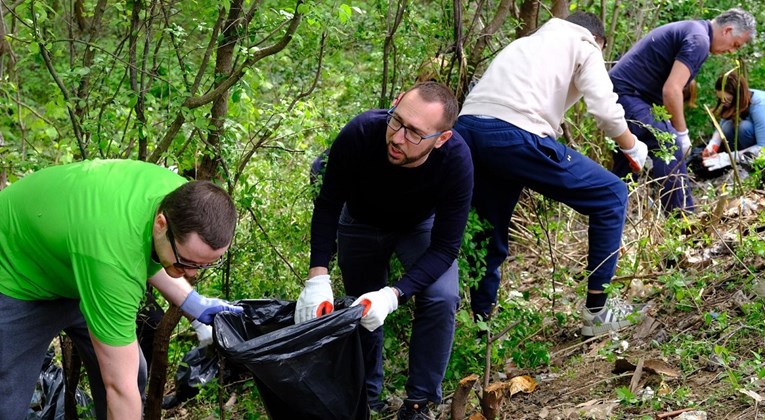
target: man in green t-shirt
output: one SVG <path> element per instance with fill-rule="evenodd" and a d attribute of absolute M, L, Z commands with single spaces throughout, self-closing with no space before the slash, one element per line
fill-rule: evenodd
<path fill-rule="evenodd" d="M 136 339 L 135 319 L 148 281 L 170 302 L 201 323 L 210 324 L 215 314 L 221 311 L 241 312 L 242 308 L 218 299 L 201 297 L 183 277 L 194 277 L 198 270 L 217 266 L 231 243 L 237 218 L 235 206 L 226 192 L 210 182 L 198 181 L 189 182 L 165 168 L 143 162 L 124 160 L 101 160 L 51 167 L 27 176 L 0 192 L 0 419 L 24 419 L 47 348 L 56 335 L 65 330 L 75 343 L 88 372 L 98 418 L 140 419 L 142 410 L 140 382 L 145 384 L 145 364 Z"/>

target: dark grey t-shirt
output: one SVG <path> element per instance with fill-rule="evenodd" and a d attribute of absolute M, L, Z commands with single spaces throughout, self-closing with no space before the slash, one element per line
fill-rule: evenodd
<path fill-rule="evenodd" d="M 636 95 L 642 97 L 646 102 L 663 106 L 662 89 L 670 73 L 675 60 L 682 62 L 690 69 L 691 75 L 686 84 L 694 78 L 709 54 L 712 40 L 712 27 L 710 21 L 697 20 L 675 22 L 658 27 L 650 32 L 633 46 L 614 66 L 609 73 L 616 93 L 620 95 Z"/>

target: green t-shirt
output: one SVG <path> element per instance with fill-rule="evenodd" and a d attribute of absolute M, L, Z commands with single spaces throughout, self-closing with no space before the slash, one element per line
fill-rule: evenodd
<path fill-rule="evenodd" d="M 59 298 L 80 299 L 80 307 L 91 333 L 105 344 L 119 346 L 128 344 L 136 339 L 135 319 L 146 285 L 146 279 L 159 271 L 162 267 L 152 260 L 152 224 L 159 205 L 163 197 L 186 181 L 166 168 L 143 162 L 127 160 L 97 160 L 46 168 L 23 178 L 0 192 L 0 293 L 21 300 L 47 300 Z"/>

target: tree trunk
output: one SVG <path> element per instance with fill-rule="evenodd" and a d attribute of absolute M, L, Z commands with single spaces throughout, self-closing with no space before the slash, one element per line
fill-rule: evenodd
<path fill-rule="evenodd" d="M 165 313 L 157 328 L 154 339 L 152 361 L 147 388 L 147 395 L 144 413 L 146 420 L 160 420 L 162 412 L 161 404 L 163 398 L 166 381 L 168 365 L 167 354 L 171 334 L 175 327 L 181 319 L 182 313 L 176 305 L 172 305 Z"/>
<path fill-rule="evenodd" d="M 554 0 L 551 12 L 553 16 L 558 18 L 565 19 L 569 14 L 569 0 Z"/>
<path fill-rule="evenodd" d="M 491 384 L 483 390 L 483 395 L 480 402 L 483 414 L 486 418 L 492 420 L 497 419 L 501 411 L 501 406 L 504 396 L 505 384 L 500 382 Z"/>
<path fill-rule="evenodd" d="M 198 170 L 197 179 L 208 180 L 215 178 L 221 162 L 219 150 L 220 139 L 223 133 L 223 127 L 228 109 L 228 103 L 230 90 L 226 89 L 213 101 L 211 112 L 211 124 L 212 128 L 208 133 L 206 146 L 211 153 L 203 153 Z M 243 7 L 243 0 L 235 0 L 230 3 L 229 11 L 217 49 L 215 70 L 216 80 L 224 81 L 231 76 L 233 68 L 233 53 L 239 44 Z"/>
<path fill-rule="evenodd" d="M 516 31 L 516 38 L 520 38 L 528 34 L 536 29 L 539 9 L 539 0 L 524 0 L 523 4 L 522 4 L 519 17 L 521 24 Z"/>

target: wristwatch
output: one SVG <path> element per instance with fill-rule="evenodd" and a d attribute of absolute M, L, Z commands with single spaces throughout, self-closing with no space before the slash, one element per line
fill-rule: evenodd
<path fill-rule="evenodd" d="M 395 291 L 395 292 L 398 296 L 398 300 L 399 304 L 402 304 L 404 301 L 405 303 L 406 298 L 403 292 L 400 288 L 393 286 L 390 287 Z"/>

